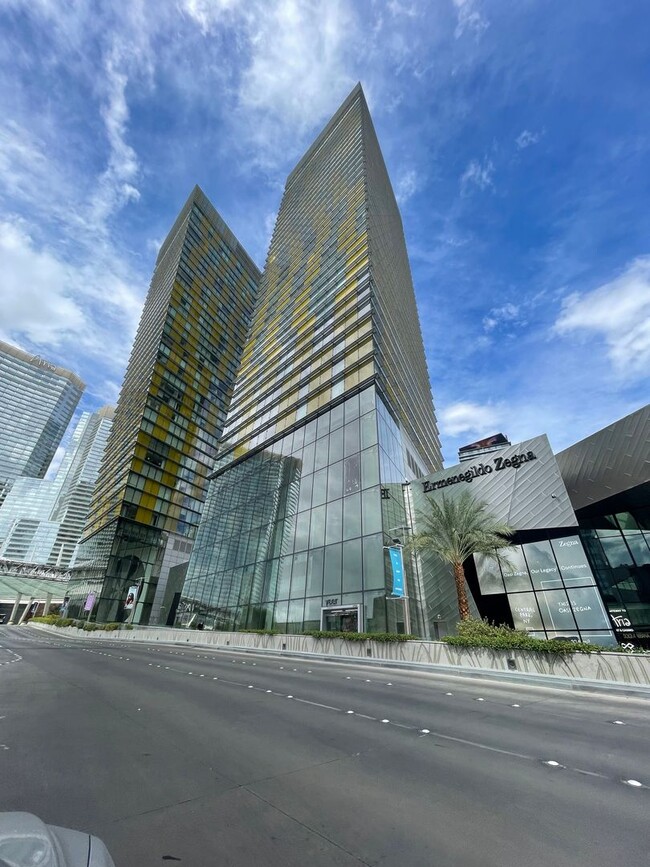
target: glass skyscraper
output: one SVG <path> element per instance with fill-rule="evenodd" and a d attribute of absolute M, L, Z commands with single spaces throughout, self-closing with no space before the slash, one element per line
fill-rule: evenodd
<path fill-rule="evenodd" d="M 391 580 L 384 545 L 407 524 L 403 483 L 441 467 L 441 454 L 420 327 L 400 215 L 362 90 L 358 84 L 289 176 L 273 234 L 252 323 L 177 616 L 178 624 L 219 628 L 272 627 L 289 631 L 316 628 L 416 629 L 422 613 L 413 604 L 410 623 L 405 624 L 403 603 L 386 599 Z"/>
<path fill-rule="evenodd" d="M 90 596 L 97 621 L 131 620 L 141 624 L 167 617 L 162 608 L 168 574 L 171 568 L 188 559 L 204 502 L 207 475 L 213 466 L 256 296 L 260 272 L 198 186 L 192 192 L 160 250 L 121 391 L 114 420 L 69 587 L 69 615 L 79 616 Z M 124 606 L 132 587 L 137 600 L 135 607 Z"/>
<path fill-rule="evenodd" d="M 93 491 L 114 413 L 113 407 L 105 407 L 94 413 L 84 412 L 76 425 L 60 466 L 52 479 L 37 479 L 22 477 L 15 481 L 0 510 L 0 557 L 12 561 L 45 564 L 65 570 L 70 566 L 87 517 Z"/>
<path fill-rule="evenodd" d="M 0 506 L 15 479 L 24 476 L 43 479 L 85 388 L 84 383 L 71 371 L 51 364 L 39 356 L 28 353 L 10 344 L 0 341 L 0 460 Z"/>

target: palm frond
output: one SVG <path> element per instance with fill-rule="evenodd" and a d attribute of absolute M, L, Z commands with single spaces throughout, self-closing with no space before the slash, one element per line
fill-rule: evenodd
<path fill-rule="evenodd" d="M 427 510 L 419 513 L 416 517 L 416 525 L 421 529 L 413 536 L 411 544 L 414 549 L 423 552 L 427 550 L 432 551 L 449 563 L 461 563 L 474 553 L 479 553 L 499 560 L 503 556 L 500 552 L 509 546 L 514 529 L 507 524 L 493 517 L 484 501 L 475 499 L 470 491 L 464 491 L 458 496 L 448 497 L 444 495 L 438 499 L 429 498 Z"/>

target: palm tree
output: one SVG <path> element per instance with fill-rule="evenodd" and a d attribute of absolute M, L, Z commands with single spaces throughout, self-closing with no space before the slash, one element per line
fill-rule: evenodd
<path fill-rule="evenodd" d="M 453 567 L 461 621 L 469 619 L 470 615 L 463 562 L 472 554 L 479 553 L 499 562 L 505 560 L 502 550 L 510 545 L 509 538 L 516 532 L 510 526 L 497 520 L 489 513 L 487 503 L 474 499 L 470 491 L 464 490 L 457 496 L 448 497 L 444 495 L 439 499 L 429 498 L 429 512 L 418 515 L 418 523 L 422 528 L 412 537 L 411 544 L 415 550 L 422 552 L 431 551 Z"/>

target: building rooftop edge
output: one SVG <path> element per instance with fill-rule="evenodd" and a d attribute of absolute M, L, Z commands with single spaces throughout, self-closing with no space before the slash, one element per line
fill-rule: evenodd
<path fill-rule="evenodd" d="M 67 379 L 83 391 L 86 385 L 77 374 L 66 368 L 51 363 L 38 354 L 30 353 L 0 339 L 0 350 L 14 357 L 31 365 L 37 369 L 45 369 Z"/>
<path fill-rule="evenodd" d="M 207 211 L 210 218 L 216 225 L 218 229 L 237 254 L 243 258 L 257 280 L 261 277 L 261 270 L 246 250 L 199 185 L 195 184 L 161 246 L 156 259 L 156 268 L 162 259 L 192 206 L 195 203 Z"/>
<path fill-rule="evenodd" d="M 285 185 L 285 189 L 291 184 L 296 174 L 300 172 L 301 170 L 339 121 L 342 116 L 359 96 L 365 104 L 365 97 L 361 83 L 357 83 L 330 119 L 290 173 L 287 178 Z"/>

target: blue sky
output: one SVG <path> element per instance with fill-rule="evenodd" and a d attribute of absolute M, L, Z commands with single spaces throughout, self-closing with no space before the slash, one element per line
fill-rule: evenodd
<path fill-rule="evenodd" d="M 0 336 L 77 371 L 88 384 L 82 409 L 116 400 L 158 247 L 195 182 L 199 183 L 257 263 L 262 266 L 286 175 L 358 79 L 363 83 L 403 217 L 446 463 L 454 463 L 458 446 L 502 429 L 514 442 L 546 431 L 556 451 L 647 402 L 650 364 L 650 48 L 648 3 L 604 0 L 431 0 L 427 2 L 350 0 L 180 0 L 176 2 L 0 0 L 0 322 Z"/>

